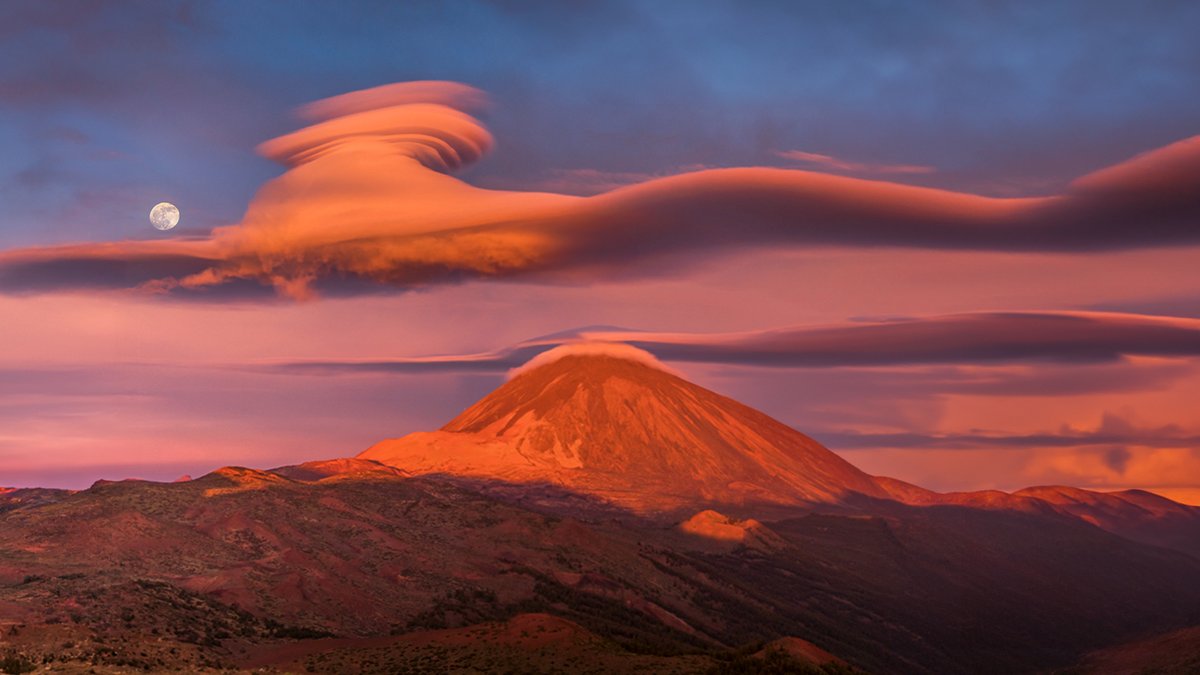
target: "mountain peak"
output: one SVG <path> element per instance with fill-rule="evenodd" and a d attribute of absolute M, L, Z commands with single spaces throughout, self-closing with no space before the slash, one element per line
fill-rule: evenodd
<path fill-rule="evenodd" d="M 668 371 L 641 350 L 576 345 L 547 359 L 534 359 L 513 378 L 446 424 L 439 433 L 414 435 L 376 445 L 359 456 L 415 472 L 453 473 L 555 483 L 629 504 L 770 503 L 841 502 L 855 493 L 885 496 L 874 480 L 812 439 L 758 411 L 692 383 Z"/>
<path fill-rule="evenodd" d="M 445 432 L 481 432 L 494 425 L 500 417 L 519 412 L 502 431 L 506 431 L 528 413 L 533 413 L 531 419 L 539 418 L 552 408 L 571 403 L 578 396 L 623 383 L 632 389 L 670 388 L 676 386 L 693 386 L 657 362 L 639 358 L 636 354 L 647 354 L 641 350 L 608 350 L 609 345 L 587 345 L 596 349 L 584 349 L 584 345 L 572 345 L 570 349 L 548 351 L 511 372 L 509 381 L 464 411 L 441 428 Z M 599 426 L 603 420 L 592 420 L 592 425 Z"/>

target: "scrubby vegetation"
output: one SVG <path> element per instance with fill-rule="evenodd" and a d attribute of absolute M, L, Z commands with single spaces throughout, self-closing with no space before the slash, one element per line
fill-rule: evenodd
<path fill-rule="evenodd" d="M 32 662 L 25 658 L 15 654 L 10 653 L 0 656 L 0 672 L 11 675 L 17 675 L 34 671 L 37 667 Z"/>

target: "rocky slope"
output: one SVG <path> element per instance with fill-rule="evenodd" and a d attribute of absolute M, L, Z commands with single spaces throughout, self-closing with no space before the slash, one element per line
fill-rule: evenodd
<path fill-rule="evenodd" d="M 762 523 L 709 512 L 667 525 L 629 513 L 624 518 L 581 519 L 502 501 L 434 477 L 409 477 L 368 461 L 344 464 L 351 472 L 297 480 L 280 474 L 229 467 L 187 483 L 103 482 L 52 503 L 0 515 L 0 659 L 9 649 L 31 660 L 118 667 L 246 668 L 266 653 L 324 653 L 322 638 L 359 641 L 501 621 L 526 613 L 548 613 L 579 625 L 632 656 L 696 656 L 723 662 L 752 646 L 792 635 L 861 668 L 878 672 L 1014 672 L 1070 662 L 1076 655 L 1150 630 L 1172 630 L 1200 619 L 1200 561 L 1123 539 L 1077 520 L 962 507 L 912 507 L 893 503 L 890 514 L 872 516 L 795 509 L 790 517 Z M 343 659 L 380 658 L 381 662 L 417 653 L 402 645 L 386 660 L 373 643 L 349 642 Z"/>

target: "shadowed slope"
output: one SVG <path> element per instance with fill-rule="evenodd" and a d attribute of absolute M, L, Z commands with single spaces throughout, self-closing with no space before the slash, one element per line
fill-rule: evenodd
<path fill-rule="evenodd" d="M 203 665 L 228 669 L 279 648 L 298 655 L 328 649 L 330 644 L 292 641 L 330 634 L 349 640 L 344 666 L 378 654 L 362 638 L 393 646 L 414 641 L 386 636 L 504 621 L 521 614 L 548 612 L 641 655 L 702 655 L 792 634 L 872 672 L 917 673 L 942 672 L 1011 673 L 1074 663 L 1083 652 L 1151 632 L 1174 630 L 1200 620 L 1200 562 L 1181 554 L 1128 541 L 1070 518 L 960 507 L 894 507 L 888 517 L 833 515 L 792 508 L 791 517 L 762 524 L 732 521 L 759 536 L 726 546 L 697 546 L 707 538 L 635 517 L 590 521 L 545 515 L 472 492 L 438 479 L 369 470 L 304 481 L 246 468 L 227 467 L 181 483 L 103 482 L 53 503 L 0 514 L 0 630 L 5 630 L 5 645 L 41 662 L 49 655 L 59 660 L 68 641 L 71 661 L 193 672 Z M 732 522 L 711 512 L 698 518 L 721 527 Z M 457 659 L 474 648 L 446 646 Z M 333 665 L 318 672 L 358 672 Z"/>
<path fill-rule="evenodd" d="M 1135 541 L 1182 550 L 1200 559 L 1200 507 L 1189 506 L 1143 490 L 1128 490 L 1117 492 L 1098 492 L 1063 486 L 1029 487 L 1017 492 L 1013 496 L 1037 498 L 1048 503 L 1058 510 Z"/>
<path fill-rule="evenodd" d="M 1091 653 L 1076 667 L 1068 671 L 1074 675 L 1190 675 L 1200 672 L 1200 626 L 1194 627 L 1119 645 Z"/>
<path fill-rule="evenodd" d="M 1200 507 L 1185 505 L 1143 490 L 1128 490 L 1116 492 L 1100 492 L 1065 486 L 1042 486 L 1026 488 L 1012 493 L 997 490 L 939 493 L 892 478 L 875 476 L 876 482 L 887 491 L 891 499 L 912 506 L 958 506 L 989 510 L 1003 510 L 1043 516 L 1077 519 L 1099 528 L 1137 542 L 1174 549 L 1200 558 Z"/>

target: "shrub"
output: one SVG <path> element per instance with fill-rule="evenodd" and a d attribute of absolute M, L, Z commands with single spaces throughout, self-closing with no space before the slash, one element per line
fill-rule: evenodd
<path fill-rule="evenodd" d="M 17 655 L 10 654 L 0 659 L 0 672 L 13 675 L 31 672 L 36 669 L 35 665 L 28 660 Z"/>

